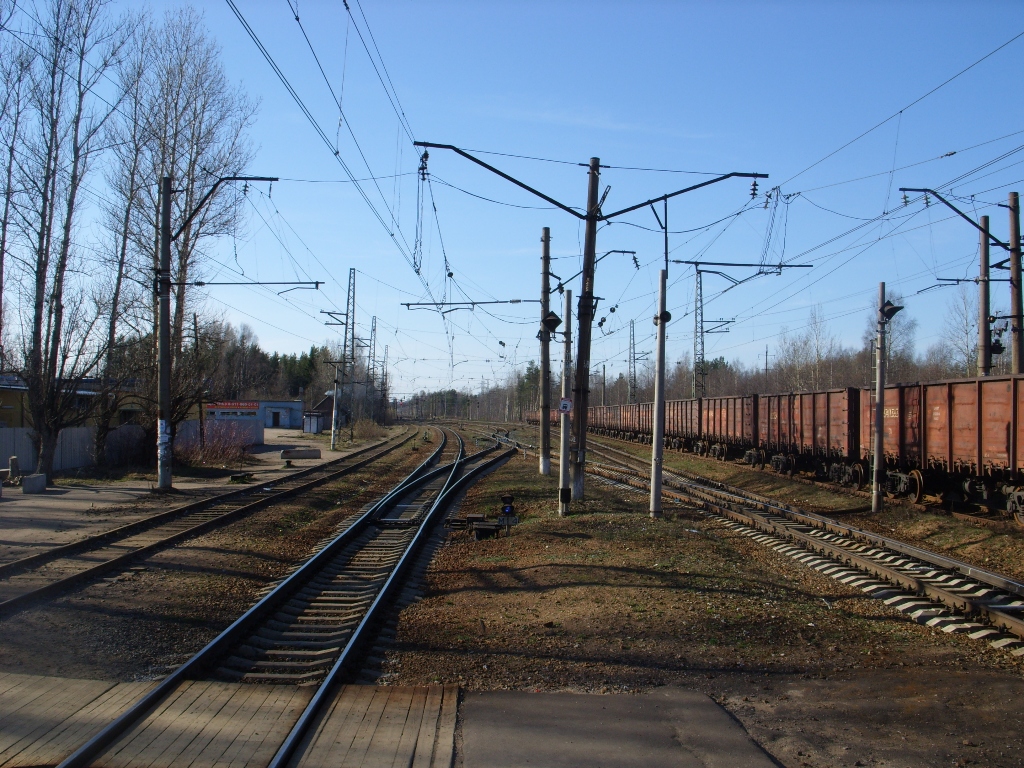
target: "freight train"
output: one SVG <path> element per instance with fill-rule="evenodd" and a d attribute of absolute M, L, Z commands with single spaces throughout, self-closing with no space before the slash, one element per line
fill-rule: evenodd
<path fill-rule="evenodd" d="M 885 388 L 883 409 L 886 493 L 920 502 L 927 493 L 945 502 L 977 503 L 1001 511 L 1024 525 L 1024 376 L 995 376 L 924 383 L 894 384 Z M 826 391 L 699 398 L 666 402 L 665 447 L 726 460 L 740 459 L 756 468 L 769 467 L 783 474 L 810 473 L 816 478 L 859 489 L 868 484 L 873 458 L 875 392 L 867 389 L 849 388 Z M 588 411 L 588 432 L 641 443 L 651 442 L 653 402 L 611 406 L 591 406 Z M 527 420 L 537 424 L 538 412 L 533 411 Z"/>

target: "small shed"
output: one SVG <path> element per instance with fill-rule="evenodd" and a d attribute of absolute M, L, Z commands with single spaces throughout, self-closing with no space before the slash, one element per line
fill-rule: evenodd
<path fill-rule="evenodd" d="M 263 421 L 264 427 L 271 428 L 298 429 L 302 425 L 303 415 L 303 402 L 299 400 L 276 401 L 262 400 L 259 403 L 259 416 Z"/>
<path fill-rule="evenodd" d="M 325 426 L 329 424 L 329 416 L 317 411 L 306 411 L 303 420 L 303 433 L 319 434 L 323 431 Z"/>

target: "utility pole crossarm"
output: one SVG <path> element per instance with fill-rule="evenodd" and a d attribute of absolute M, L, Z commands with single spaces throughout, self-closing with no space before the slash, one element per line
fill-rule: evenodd
<path fill-rule="evenodd" d="M 732 172 L 665 195 L 660 196 L 606 215 L 599 215 L 598 220 L 605 221 L 626 213 L 648 206 L 658 202 L 666 201 L 676 196 L 690 192 L 735 177 L 748 178 L 769 178 L 768 174 Z"/>
<path fill-rule="evenodd" d="M 980 225 L 935 191 L 931 189 L 923 188 L 899 188 L 899 192 L 910 192 L 926 194 L 931 194 L 964 219 L 981 232 L 985 232 Z M 986 232 L 991 242 L 1005 250 L 1010 250 L 1009 244 L 1002 242 L 988 232 Z"/>
<path fill-rule="evenodd" d="M 176 240 L 189 225 L 200 211 L 214 194 L 221 184 L 225 182 L 234 181 L 272 182 L 279 181 L 279 177 L 237 176 L 219 177 L 210 189 L 199 202 L 194 209 L 188 216 L 179 228 L 177 232 L 170 238 L 172 242 Z"/>
<path fill-rule="evenodd" d="M 414 145 L 426 148 L 445 149 L 452 151 L 509 181 L 516 185 L 580 219 L 585 219 L 586 215 L 575 210 L 535 189 L 453 145 L 433 143 L 429 142 L 415 141 Z"/>

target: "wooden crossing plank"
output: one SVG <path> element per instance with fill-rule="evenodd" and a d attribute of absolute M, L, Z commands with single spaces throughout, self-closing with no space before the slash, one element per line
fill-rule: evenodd
<path fill-rule="evenodd" d="M 371 702 L 356 730 L 356 734 L 348 751 L 340 764 L 342 768 L 359 768 L 369 746 L 370 741 L 382 717 L 391 692 L 387 687 L 375 689 Z"/>
<path fill-rule="evenodd" d="M 254 742 L 247 744 L 247 748 L 250 752 L 244 762 L 235 761 L 232 765 L 243 766 L 254 766 L 267 765 L 273 757 L 312 696 L 313 690 L 307 687 L 303 688 L 295 686 L 284 687 L 273 707 L 264 707 L 267 711 L 262 730 L 264 732 L 261 738 Z"/>
<path fill-rule="evenodd" d="M 255 686 L 245 686 L 236 690 L 217 712 L 214 716 L 209 719 L 185 750 L 181 752 L 175 760 L 176 764 L 186 766 L 213 765 L 220 757 L 226 748 L 240 733 L 244 733 L 245 725 L 251 718 L 251 713 L 245 709 L 246 703 L 254 696 L 260 695 Z M 235 725 L 237 719 L 243 721 Z"/>
<path fill-rule="evenodd" d="M 390 688 L 390 694 L 383 714 L 369 742 L 364 756 L 358 765 L 368 768 L 391 768 L 410 712 L 413 699 L 413 688 L 395 686 Z"/>
<path fill-rule="evenodd" d="M 443 690 L 442 686 L 430 686 L 427 695 L 413 760 L 412 768 L 430 768 L 442 706 Z"/>
<path fill-rule="evenodd" d="M 88 703 L 49 732 L 39 737 L 30 745 L 0 764 L 4 768 L 19 768 L 23 766 L 56 765 L 95 734 L 154 686 L 155 682 L 117 683 L 105 693 Z"/>
<path fill-rule="evenodd" d="M 454 750 L 454 738 L 457 716 L 459 689 L 458 685 L 445 685 L 443 690 L 442 709 L 438 724 L 437 735 L 430 768 L 451 768 Z"/>
<path fill-rule="evenodd" d="M 342 688 L 328 713 L 322 720 L 309 744 L 299 761 L 300 768 L 317 768 L 328 765 L 332 759 L 337 765 L 344 758 L 355 736 L 356 731 L 372 700 L 375 690 L 374 686 L 358 685 L 350 685 Z"/>
<path fill-rule="evenodd" d="M 300 747 L 300 755 L 292 764 L 298 768 L 407 768 L 414 765 L 429 768 L 435 752 L 441 753 L 446 747 L 450 763 L 452 744 L 438 746 L 439 723 L 457 701 L 457 686 L 449 697 L 448 710 L 444 706 L 445 689 L 439 686 L 428 687 L 378 687 L 362 685 L 350 685 L 343 687 L 307 742 Z"/>
<path fill-rule="evenodd" d="M 159 738 L 171 723 L 195 701 L 207 684 L 187 681 L 180 686 L 146 718 L 132 728 L 105 753 L 95 758 L 94 764 L 100 768 L 134 768 L 137 759 L 145 759 L 146 748 Z"/>
<path fill-rule="evenodd" d="M 253 692 L 240 709 L 233 720 L 233 737 L 212 764 L 217 768 L 227 768 L 245 745 L 247 739 L 254 736 L 260 726 L 260 721 L 257 716 L 261 713 L 263 706 L 271 696 L 277 696 L 279 692 L 270 686 L 251 686 Z M 245 734 L 244 738 L 239 738 L 239 734 Z"/>
<path fill-rule="evenodd" d="M 414 759 L 417 741 L 423 718 L 428 693 L 428 689 L 424 687 L 412 688 L 412 696 L 408 716 L 392 763 L 390 768 L 408 768 Z"/>
<path fill-rule="evenodd" d="M 0 762 L 33 743 L 37 738 L 56 727 L 64 720 L 83 706 L 111 688 L 113 683 L 90 680 L 68 680 L 59 678 L 43 679 L 38 678 L 14 689 L 22 692 L 24 703 L 16 703 L 10 700 L 4 702 L 15 710 L 5 712 L 0 718 Z"/>
<path fill-rule="evenodd" d="M 192 761 L 185 759 L 199 736 L 234 695 L 248 695 L 236 686 L 214 683 L 208 683 L 200 696 L 166 728 L 160 739 L 155 740 L 140 757 L 133 761 L 133 768 L 169 768 L 173 765 L 190 765 Z"/>

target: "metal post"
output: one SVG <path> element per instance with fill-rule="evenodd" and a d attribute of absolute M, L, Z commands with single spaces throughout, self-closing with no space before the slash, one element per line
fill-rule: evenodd
<path fill-rule="evenodd" d="M 161 491 L 169 491 L 172 487 L 171 386 L 170 303 L 170 287 L 172 180 L 170 176 L 163 176 L 161 187 L 161 214 L 159 268 L 157 276 L 158 306 L 158 386 L 157 441 L 158 488 Z"/>
<path fill-rule="evenodd" d="M 601 405 L 604 406 L 606 405 L 606 365 L 602 363 L 602 392 Z"/>
<path fill-rule="evenodd" d="M 560 454 L 559 477 L 559 516 L 564 517 L 569 515 L 569 505 L 573 494 L 570 483 L 570 415 L 562 410 L 560 414 Z M 572 293 L 569 289 L 565 291 L 563 361 L 561 398 L 568 398 L 570 394 L 571 348 L 571 299 Z"/>
<path fill-rule="evenodd" d="M 654 320 L 657 327 L 657 342 L 653 422 L 650 496 L 650 517 L 655 518 L 662 518 L 662 466 L 664 443 L 665 415 L 665 350 L 666 328 L 670 316 L 666 309 L 667 269 L 660 270 L 659 298 L 659 308 Z"/>
<path fill-rule="evenodd" d="M 979 294 L 979 325 L 978 358 L 977 367 L 979 376 L 989 376 L 991 369 L 991 330 L 989 321 L 990 309 L 989 260 L 989 216 L 981 216 L 980 221 L 981 226 L 980 245 Z"/>
<path fill-rule="evenodd" d="M 879 285 L 878 312 L 876 339 L 876 382 L 875 427 L 873 457 L 872 512 L 876 513 L 882 510 L 885 467 L 884 460 L 884 398 L 885 376 L 885 333 L 886 319 L 883 313 L 885 301 L 885 283 L 881 281 Z"/>
<path fill-rule="evenodd" d="M 1009 192 L 1009 202 L 1010 229 L 1009 234 L 1011 297 L 1011 361 L 1013 374 L 1021 374 L 1024 361 L 1024 332 L 1022 332 L 1022 311 L 1024 311 L 1024 301 L 1022 301 L 1020 224 L 1020 211 L 1019 196 L 1017 192 Z"/>
<path fill-rule="evenodd" d="M 593 156 L 590 160 L 582 280 L 582 291 L 579 302 L 578 321 L 578 339 L 574 389 L 574 417 L 572 421 L 572 435 L 574 446 L 572 457 L 573 499 L 583 500 L 585 474 L 587 414 L 589 395 L 591 329 L 594 312 L 594 284 L 596 241 L 598 218 L 598 192 L 600 177 L 600 159 Z"/>
<path fill-rule="evenodd" d="M 542 229 L 542 250 L 541 325 L 539 333 L 541 354 L 540 387 L 540 424 L 539 473 L 546 476 L 550 475 L 550 342 L 550 333 L 543 323 L 549 312 L 550 230 L 547 226 Z"/>

